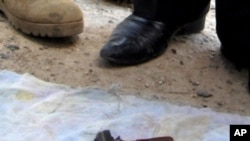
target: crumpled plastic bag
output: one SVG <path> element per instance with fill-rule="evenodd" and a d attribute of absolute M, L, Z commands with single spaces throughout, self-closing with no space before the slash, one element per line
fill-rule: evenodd
<path fill-rule="evenodd" d="M 163 136 L 172 136 L 177 141 L 229 141 L 229 124 L 245 124 L 250 123 L 250 117 L 230 114 L 220 113 L 215 112 L 209 109 L 199 109 L 188 106 L 181 106 L 175 105 L 159 100 L 155 100 L 145 99 L 131 95 L 121 95 L 107 92 L 100 88 L 95 87 L 89 88 L 73 88 L 63 85 L 49 83 L 38 79 L 28 74 L 21 75 L 8 71 L 0 71 L 0 140 L 5 141 L 93 141 L 97 133 L 100 131 L 108 129 L 111 131 L 113 137 L 120 137 L 125 140 L 131 140 Z"/>

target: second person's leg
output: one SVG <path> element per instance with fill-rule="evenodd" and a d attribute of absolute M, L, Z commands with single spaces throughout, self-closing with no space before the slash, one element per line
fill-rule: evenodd
<path fill-rule="evenodd" d="M 216 0 L 216 13 L 217 29 L 217 33 L 219 38 L 221 42 L 221 50 L 224 56 L 233 63 L 239 68 L 246 67 L 250 68 L 250 40 L 249 42 L 250 36 L 250 5 L 248 1 L 236 0 Z M 250 87 L 250 80 L 248 83 L 249 89 Z M 250 76 L 250 71 L 249 73 L 249 78 Z"/>
<path fill-rule="evenodd" d="M 132 14 L 128 17 L 115 28 L 109 39 L 102 49 L 100 54 L 103 59 L 116 63 L 123 64 L 136 64 L 144 62 L 153 58 L 163 53 L 172 37 L 177 33 L 180 34 L 188 34 L 198 32 L 204 28 L 204 22 L 206 13 L 208 12 L 210 0 L 167 0 L 133 0 L 134 10 Z"/>

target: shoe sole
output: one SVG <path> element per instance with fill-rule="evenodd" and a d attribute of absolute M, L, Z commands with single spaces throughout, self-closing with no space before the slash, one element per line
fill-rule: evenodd
<path fill-rule="evenodd" d="M 17 17 L 7 10 L 4 4 L 0 2 L 0 11 L 2 11 L 5 15 L 12 26 L 18 30 L 22 31 L 23 33 L 28 34 L 35 36 L 48 37 L 68 37 L 73 36 L 79 34 L 83 32 L 83 20 L 69 23 L 55 24 L 51 24 L 35 23 L 27 21 L 24 20 Z"/>

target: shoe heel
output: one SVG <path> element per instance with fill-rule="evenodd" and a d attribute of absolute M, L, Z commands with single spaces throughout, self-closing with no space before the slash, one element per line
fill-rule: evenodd
<path fill-rule="evenodd" d="M 203 30 L 205 26 L 206 16 L 203 16 L 203 17 L 191 23 L 186 24 L 185 26 L 180 29 L 177 33 L 177 35 L 185 35 L 189 34 L 198 33 Z"/>

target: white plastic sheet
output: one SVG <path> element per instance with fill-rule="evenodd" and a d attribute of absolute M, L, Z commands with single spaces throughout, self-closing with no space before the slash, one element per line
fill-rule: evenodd
<path fill-rule="evenodd" d="M 120 136 L 126 140 L 164 136 L 172 136 L 177 141 L 229 141 L 229 124 L 245 124 L 250 123 L 250 117 L 228 114 L 218 113 L 208 109 L 199 109 L 187 106 L 179 106 L 156 100 L 148 100 L 131 95 L 121 95 L 109 93 L 99 88 L 71 88 L 67 86 L 49 83 L 40 80 L 28 74 L 21 75 L 8 71 L 0 71 L 0 141 L 89 141 L 93 141 L 97 132 L 107 129 L 110 129 L 114 137 Z"/>

